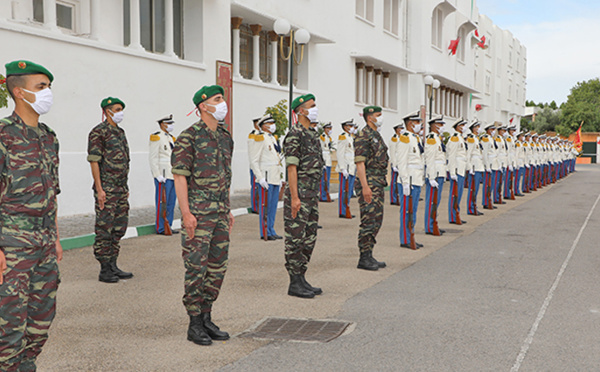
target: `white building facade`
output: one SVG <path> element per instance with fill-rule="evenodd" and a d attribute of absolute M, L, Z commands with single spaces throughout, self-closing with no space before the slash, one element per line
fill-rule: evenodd
<path fill-rule="evenodd" d="M 127 106 L 123 123 L 131 149 L 130 200 L 132 207 L 153 205 L 154 188 L 148 162 L 148 135 L 158 129 L 157 119 L 173 112 L 176 123 L 176 134 L 198 119 L 187 115 L 193 109 L 192 96 L 199 87 L 217 82 L 217 62 L 231 63 L 232 75 L 230 109 L 232 117 L 231 128 L 235 142 L 232 193 L 249 192 L 249 177 L 246 142 L 252 119 L 263 114 L 266 107 L 288 98 L 289 62 L 282 60 L 280 48 L 287 54 L 289 42 L 272 32 L 275 19 L 284 18 L 296 29 L 305 28 L 311 35 L 301 64 L 292 66 L 295 95 L 310 92 L 316 94 L 320 121 L 334 123 L 334 134 L 341 130 L 339 123 L 351 118 L 362 124 L 360 113 L 365 105 L 376 104 L 384 107 L 384 138 L 392 137 L 392 127 L 409 111 L 430 111 L 424 76 L 429 75 L 440 81 L 440 88 L 433 94 L 432 107 L 433 114 L 444 114 L 449 123 L 459 117 L 507 123 L 512 117 L 517 125 L 525 109 L 526 49 L 510 33 L 495 26 L 489 18 L 479 15 L 476 4 L 469 0 L 302 0 L 0 0 L 0 42 L 3 47 L 3 64 L 16 59 L 31 60 L 44 65 L 55 75 L 53 90 L 55 102 L 52 111 L 42 119 L 57 132 L 61 145 L 61 189 L 59 215 L 93 213 L 92 176 L 86 156 L 88 132 L 101 121 L 100 101 L 108 95 L 121 98 Z M 458 39 L 456 55 L 449 53 L 449 44 Z M 8 116 L 12 109 L 12 102 L 8 108 L 0 109 L 0 115 Z"/>

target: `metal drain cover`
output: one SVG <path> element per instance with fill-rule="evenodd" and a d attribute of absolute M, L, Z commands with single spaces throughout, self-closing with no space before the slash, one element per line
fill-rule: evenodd
<path fill-rule="evenodd" d="M 324 320 L 296 319 L 285 318 L 266 318 L 253 328 L 240 335 L 240 337 L 292 341 L 315 342 L 328 342 L 340 336 L 351 324 L 351 322 Z"/>

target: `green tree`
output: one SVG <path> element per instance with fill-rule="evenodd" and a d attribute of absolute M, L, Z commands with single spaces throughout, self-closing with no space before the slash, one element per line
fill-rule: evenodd
<path fill-rule="evenodd" d="M 596 78 L 586 81 L 577 83 L 572 89 L 567 101 L 564 105 L 561 115 L 561 125 L 557 128 L 560 135 L 567 136 L 576 131 L 581 123 L 583 122 L 582 132 L 596 132 L 600 131 L 600 79 Z"/>
<path fill-rule="evenodd" d="M 529 119 L 522 117 L 520 123 L 520 127 L 522 131 L 531 131 L 533 128 L 532 122 Z"/>
<path fill-rule="evenodd" d="M 546 106 L 541 110 L 537 113 L 535 122 L 532 122 L 533 130 L 538 133 L 543 133 L 556 130 L 557 126 L 559 126 L 561 122 L 560 114 L 550 106 Z"/>
<path fill-rule="evenodd" d="M 276 126 L 276 130 L 275 134 L 281 137 L 286 131 L 288 127 L 288 111 L 287 100 L 283 99 L 273 106 L 267 108 L 264 114 L 271 114 L 275 120 Z"/>
<path fill-rule="evenodd" d="M 8 98 L 9 96 L 7 88 L 5 83 L 1 83 L 3 84 L 0 84 L 0 108 L 3 108 L 8 106 Z M 0 75 L 0 81 L 4 81 L 5 77 L 1 74 Z"/>
<path fill-rule="evenodd" d="M 558 107 L 555 101 L 553 100 L 549 105 L 550 108 L 554 110 L 557 110 L 558 108 Z"/>

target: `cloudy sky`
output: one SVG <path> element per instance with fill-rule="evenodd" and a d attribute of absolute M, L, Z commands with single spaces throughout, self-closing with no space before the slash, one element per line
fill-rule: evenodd
<path fill-rule="evenodd" d="M 572 87 L 578 82 L 600 77 L 600 0 L 476 0 L 480 13 L 488 16 L 501 28 L 510 30 L 527 48 L 528 67 L 527 90 L 527 99 L 537 102 L 550 102 L 554 100 L 559 104 L 566 101 Z"/>

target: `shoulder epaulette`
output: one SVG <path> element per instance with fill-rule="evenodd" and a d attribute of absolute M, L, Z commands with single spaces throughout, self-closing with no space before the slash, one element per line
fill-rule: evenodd
<path fill-rule="evenodd" d="M 496 142 L 502 142 L 502 139 L 499 137 L 497 137 L 495 138 Z"/>
<path fill-rule="evenodd" d="M 473 136 L 469 136 L 467 140 L 467 142 L 471 144 L 476 142 L 475 141 L 475 140 Z"/>
<path fill-rule="evenodd" d="M 253 139 L 255 138 L 255 134 L 252 132 L 251 132 L 248 137 L 248 139 Z"/>
<path fill-rule="evenodd" d="M 398 137 L 395 135 L 394 135 L 391 140 L 393 142 L 398 142 Z"/>
<path fill-rule="evenodd" d="M 410 141 L 410 139 L 408 135 L 406 134 L 402 134 L 400 137 L 400 141 L 403 143 L 409 143 Z"/>
<path fill-rule="evenodd" d="M 426 144 L 431 145 L 435 145 L 437 143 L 434 137 L 433 136 L 429 137 L 428 135 L 427 139 Z"/>
<path fill-rule="evenodd" d="M 485 136 L 481 138 L 482 143 L 483 142 L 487 142 L 485 143 L 489 142 L 489 136 Z"/>
<path fill-rule="evenodd" d="M 155 142 L 155 141 L 159 141 L 160 140 L 160 136 L 157 134 L 152 134 L 150 137 L 150 141 Z"/>
<path fill-rule="evenodd" d="M 455 133 L 451 138 L 450 140 L 453 142 L 459 142 L 459 139 L 457 134 Z"/>
<path fill-rule="evenodd" d="M 260 142 L 264 140 L 264 135 L 262 134 L 256 134 L 254 137 L 254 138 L 256 142 Z"/>
<path fill-rule="evenodd" d="M 521 144 L 517 142 L 515 145 L 517 148 L 521 147 Z"/>
<path fill-rule="evenodd" d="M 320 137 L 321 141 L 325 141 L 326 139 L 325 140 L 325 135 L 321 135 Z"/>
<path fill-rule="evenodd" d="M 512 142 L 512 138 L 511 137 L 507 137 L 506 139 L 508 142 Z"/>
<path fill-rule="evenodd" d="M 346 140 L 346 138 L 345 134 L 340 134 L 338 140 Z"/>

